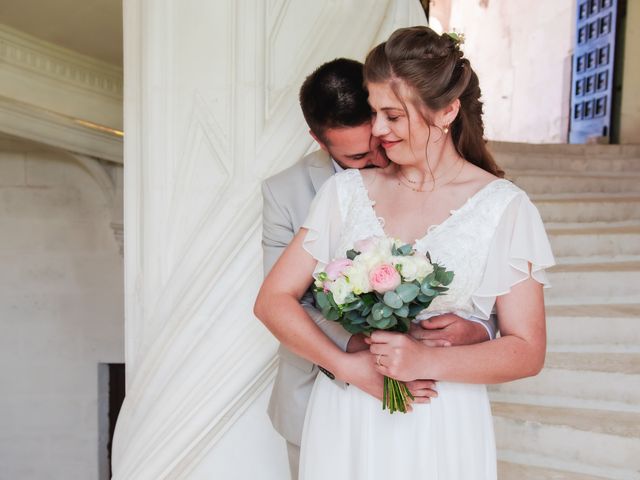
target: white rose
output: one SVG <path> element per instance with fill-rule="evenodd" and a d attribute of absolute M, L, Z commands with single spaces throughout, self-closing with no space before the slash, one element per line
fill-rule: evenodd
<path fill-rule="evenodd" d="M 354 259 L 354 265 L 364 268 L 368 272 L 380 264 L 385 263 L 386 257 L 380 251 L 377 247 L 369 252 L 363 253 L 358 256 Z"/>
<path fill-rule="evenodd" d="M 413 256 L 399 256 L 393 258 L 393 262 L 394 266 L 400 265 L 400 272 L 404 280 L 410 282 L 415 281 L 418 277 L 418 263 L 415 261 Z"/>
<path fill-rule="evenodd" d="M 420 280 L 420 281 L 433 272 L 433 266 L 429 261 L 426 256 L 420 254 L 416 254 L 411 257 L 412 258 L 416 268 L 416 279 Z"/>
<path fill-rule="evenodd" d="M 369 293 L 372 289 L 369 280 L 369 271 L 364 264 L 355 263 L 345 270 L 344 274 L 348 279 L 354 294 L 359 295 L 363 293 Z"/>
<path fill-rule="evenodd" d="M 333 294 L 333 298 L 337 305 L 341 305 L 345 304 L 346 299 L 349 294 L 352 293 L 351 287 L 347 281 L 347 279 L 341 276 L 330 284 L 329 291 Z"/>

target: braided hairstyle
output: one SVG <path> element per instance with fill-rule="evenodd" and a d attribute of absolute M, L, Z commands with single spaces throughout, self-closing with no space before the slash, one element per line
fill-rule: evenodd
<path fill-rule="evenodd" d="M 453 143 L 459 155 L 475 165 L 499 177 L 503 177 L 504 173 L 498 166 L 487 148 L 484 136 L 481 95 L 478 77 L 471 67 L 469 60 L 464 58 L 457 39 L 448 34 L 439 35 L 428 27 L 416 26 L 396 30 L 387 41 L 376 46 L 367 56 L 364 68 L 364 83 L 379 83 L 390 82 L 392 89 L 403 105 L 407 114 L 406 107 L 399 94 L 399 84 L 403 83 L 408 86 L 411 93 L 409 100 L 413 102 L 419 112 L 424 111 L 424 107 L 433 112 L 439 111 L 459 98 L 460 108 L 455 120 L 450 126 Z M 434 127 L 427 117 L 423 119 Z"/>

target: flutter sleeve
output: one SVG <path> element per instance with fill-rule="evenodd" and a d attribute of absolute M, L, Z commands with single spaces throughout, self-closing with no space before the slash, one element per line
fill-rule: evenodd
<path fill-rule="evenodd" d="M 334 175 L 324 183 L 317 193 L 312 203 L 307 217 L 301 228 L 308 229 L 303 243 L 303 248 L 318 261 L 317 270 L 327 264 L 333 259 L 342 226 L 342 220 L 336 180 Z"/>
<path fill-rule="evenodd" d="M 508 293 L 513 286 L 531 277 L 545 287 L 551 286 L 545 270 L 555 264 L 549 241 L 542 220 L 538 211 L 523 191 L 512 199 L 506 208 L 495 232 L 490 248 L 484 275 L 479 287 L 473 296 L 473 301 L 482 314 L 488 318 L 492 311 L 497 297 Z"/>

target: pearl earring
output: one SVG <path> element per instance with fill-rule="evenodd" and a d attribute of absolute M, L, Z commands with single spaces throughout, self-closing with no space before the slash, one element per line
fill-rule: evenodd
<path fill-rule="evenodd" d="M 449 126 L 447 124 L 445 127 L 444 125 L 443 131 L 445 135 L 448 134 L 449 130 Z"/>

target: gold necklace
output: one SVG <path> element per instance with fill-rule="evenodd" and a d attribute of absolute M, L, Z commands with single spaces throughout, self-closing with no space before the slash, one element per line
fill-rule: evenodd
<path fill-rule="evenodd" d="M 453 178 L 439 187 L 441 188 L 451 183 L 456 180 L 464 168 L 466 162 L 462 158 L 460 161 L 461 165 L 457 173 Z M 420 188 L 415 188 L 410 185 L 407 185 L 398 179 L 398 183 L 403 186 L 412 190 L 415 192 L 422 193 L 428 191 Z M 419 182 L 408 179 L 400 169 L 398 172 L 403 179 L 412 184 L 417 184 L 424 185 L 425 181 Z M 433 188 L 428 192 L 433 192 L 436 187 L 436 180 L 443 177 L 445 175 L 441 175 L 434 178 L 433 181 Z"/>

